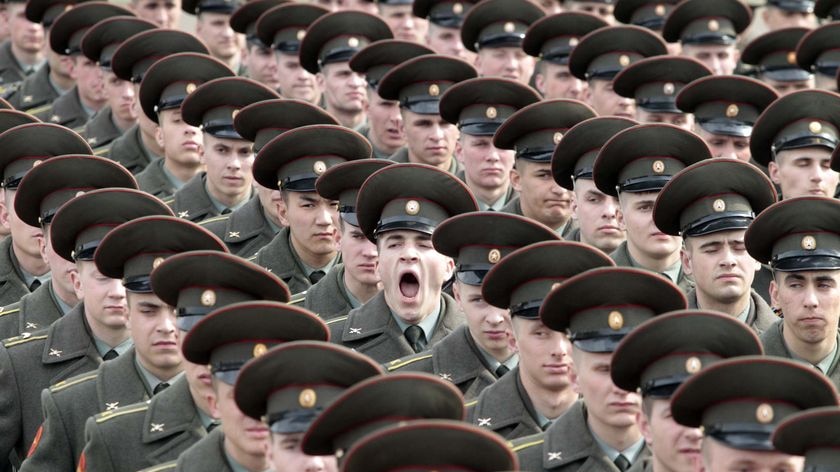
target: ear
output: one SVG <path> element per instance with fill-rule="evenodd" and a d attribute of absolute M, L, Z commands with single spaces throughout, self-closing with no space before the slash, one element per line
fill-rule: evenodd
<path fill-rule="evenodd" d="M 454 259 L 450 258 L 452 257 L 448 257 L 446 258 L 445 267 L 445 280 L 450 280 L 454 274 L 455 264 Z"/>
<path fill-rule="evenodd" d="M 545 89 L 544 91 L 545 83 L 545 75 L 542 73 L 540 73 L 535 75 L 534 80 L 535 85 L 538 91 L 544 96 L 545 94 Z"/>
<path fill-rule="evenodd" d="M 277 216 L 278 220 L 282 226 L 287 227 L 289 226 L 289 222 L 287 218 L 288 207 L 288 203 L 284 197 L 276 205 Z"/>
<path fill-rule="evenodd" d="M 4 198 L 0 198 L 0 224 L 8 233 L 10 230 L 10 214 L 6 202 L 7 191 L 3 190 Z"/>
<path fill-rule="evenodd" d="M 154 134 L 155 140 L 158 145 L 162 148 L 164 148 L 164 138 L 162 129 L 163 128 L 159 125 L 155 127 Z M 160 116 L 159 119 L 160 121 Z"/>
<path fill-rule="evenodd" d="M 81 301 L 84 299 L 84 291 L 81 278 L 81 272 L 77 266 L 77 270 L 71 271 L 70 274 L 71 280 L 75 294 L 77 299 Z"/>
<path fill-rule="evenodd" d="M 680 257 L 683 270 L 686 275 L 693 275 L 691 263 L 691 258 L 689 253 L 684 246 L 680 250 Z"/>
<path fill-rule="evenodd" d="M 641 408 L 636 414 L 636 421 L 648 447 L 652 446 L 653 440 L 650 421 L 646 414 L 642 413 Z"/>
<path fill-rule="evenodd" d="M 779 165 L 774 160 L 769 162 L 767 167 L 769 175 L 772 181 L 777 185 L 781 183 L 780 177 L 779 173 L 780 173 Z"/>
<path fill-rule="evenodd" d="M 319 72 L 315 75 L 316 83 L 319 89 L 323 91 L 325 86 L 325 76 L 323 72 Z"/>
<path fill-rule="evenodd" d="M 216 419 L 220 418 L 220 413 L 218 407 L 218 401 L 217 396 L 214 389 L 213 391 L 206 393 L 205 397 L 209 410 L 209 414 L 212 418 Z"/>
<path fill-rule="evenodd" d="M 50 228 L 42 228 L 42 235 L 38 237 L 39 247 L 39 252 L 43 260 L 46 262 L 48 261 L 47 256 L 47 232 Z"/>
<path fill-rule="evenodd" d="M 510 170 L 510 181 L 511 185 L 516 192 L 521 192 L 522 187 L 521 186 L 521 176 L 518 170 L 515 167 Z"/>
<path fill-rule="evenodd" d="M 453 283 L 452 286 L 452 290 L 454 299 L 460 304 L 461 302 L 461 297 L 458 283 Z"/>
<path fill-rule="evenodd" d="M 779 299 L 779 288 L 774 277 L 771 281 L 769 285 L 769 293 L 771 301 L 771 306 L 773 307 L 780 308 Z"/>
<path fill-rule="evenodd" d="M 455 142 L 455 146 L 454 153 L 456 159 L 463 167 L 464 163 L 463 152 L 463 147 L 461 141 L 461 139 L 457 139 Z"/>
<path fill-rule="evenodd" d="M 623 216 L 623 214 L 620 203 L 616 211 L 616 213 L 617 223 L 621 231 L 625 231 L 627 230 Z"/>
<path fill-rule="evenodd" d="M 61 55 L 59 60 L 63 68 L 68 71 L 69 76 L 74 80 L 78 79 L 77 74 L 76 61 L 74 57 L 70 56 Z"/>

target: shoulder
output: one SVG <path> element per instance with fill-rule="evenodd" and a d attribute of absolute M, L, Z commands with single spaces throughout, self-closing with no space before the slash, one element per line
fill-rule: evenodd
<path fill-rule="evenodd" d="M 511 447 L 512 451 L 518 454 L 526 450 L 540 447 L 545 441 L 544 433 L 539 433 L 537 434 L 523 437 L 512 440 L 507 444 Z"/>
<path fill-rule="evenodd" d="M 403 369 L 410 370 L 414 370 L 421 365 L 424 364 L 430 363 L 433 358 L 433 354 L 432 351 L 427 351 L 412 355 L 407 357 L 394 360 L 385 365 L 388 372 L 391 372 Z"/>
<path fill-rule="evenodd" d="M 144 417 L 149 407 L 148 402 L 129 405 L 111 410 L 104 411 L 90 418 L 89 421 L 91 421 L 98 425 L 110 423 L 117 423 L 119 419 L 124 419 L 130 417 Z"/>
<path fill-rule="evenodd" d="M 9 348 L 26 345 L 30 344 L 37 341 L 43 341 L 48 338 L 48 334 L 45 332 L 35 333 L 31 333 L 25 332 L 17 336 L 4 340 L 3 343 L 4 347 Z"/>
<path fill-rule="evenodd" d="M 77 388 L 82 385 L 88 384 L 96 380 L 99 372 L 98 371 L 89 372 L 75 376 L 52 385 L 48 388 L 50 393 L 58 393 L 73 388 Z"/>

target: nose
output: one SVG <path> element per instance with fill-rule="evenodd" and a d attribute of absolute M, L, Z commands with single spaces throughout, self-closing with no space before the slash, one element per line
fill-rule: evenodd
<path fill-rule="evenodd" d="M 617 211 L 618 207 L 616 199 L 611 197 L 607 197 L 605 202 L 603 206 L 603 210 L 602 215 L 605 219 L 611 220 L 617 218 Z"/>

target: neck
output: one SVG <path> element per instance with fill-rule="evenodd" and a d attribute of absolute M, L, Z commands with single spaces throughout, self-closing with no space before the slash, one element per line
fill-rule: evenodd
<path fill-rule="evenodd" d="M 176 177 L 179 181 L 186 183 L 201 170 L 200 164 L 190 165 L 183 165 L 173 160 L 167 158 L 164 162 L 164 167 Z"/>
<path fill-rule="evenodd" d="M 750 291 L 747 291 L 745 295 L 736 300 L 731 302 L 716 300 L 698 289 L 696 293 L 698 309 L 699 308 L 706 310 L 713 310 L 728 314 L 731 316 L 736 317 L 742 313 L 749 306 L 751 295 Z"/>
<path fill-rule="evenodd" d="M 489 188 L 480 186 L 473 182 L 467 177 L 466 180 L 468 186 L 473 192 L 476 198 L 488 206 L 492 205 L 505 195 L 506 195 L 509 189 L 509 183 L 507 180 L 502 186 L 496 187 L 491 187 Z"/>
<path fill-rule="evenodd" d="M 12 249 L 21 269 L 28 274 L 36 276 L 40 276 L 45 274 L 49 271 L 49 267 L 39 253 L 37 256 L 28 254 L 12 243 Z"/>
<path fill-rule="evenodd" d="M 106 100 L 92 101 L 79 92 L 78 91 L 80 101 L 85 107 L 94 111 L 98 111 L 104 107 L 106 103 Z"/>
<path fill-rule="evenodd" d="M 401 146 L 390 146 L 386 145 L 378 140 L 375 136 L 372 130 L 368 133 L 370 138 L 371 143 L 374 148 L 390 156 L 395 153 L 399 150 Z"/>
<path fill-rule="evenodd" d="M 805 360 L 814 365 L 820 362 L 831 353 L 835 346 L 837 338 L 837 327 L 829 327 L 829 332 L 822 341 L 811 343 L 803 342 L 790 334 L 791 330 L 783 329 L 783 338 L 786 345 L 791 352 L 797 357 Z"/>
<path fill-rule="evenodd" d="M 339 124 L 350 129 L 354 129 L 363 123 L 365 118 L 364 113 L 356 112 L 346 112 L 342 110 L 336 109 L 327 105 L 327 111 L 335 117 Z"/>
<path fill-rule="evenodd" d="M 344 272 L 343 278 L 345 286 L 350 293 L 361 303 L 365 303 L 378 293 L 379 289 L 378 284 L 372 284 L 364 283 L 350 276 L 349 271 L 345 269 Z"/>
<path fill-rule="evenodd" d="M 121 344 L 130 337 L 130 333 L 127 327 L 115 328 L 103 325 L 96 320 L 86 311 L 85 312 L 86 319 L 94 336 L 98 339 L 105 343 L 110 347 L 113 348 Z"/>
<path fill-rule="evenodd" d="M 67 290 L 56 282 L 54 273 L 52 284 L 55 295 L 63 302 L 72 308 L 80 302 L 73 290 Z"/>
<path fill-rule="evenodd" d="M 291 243 L 296 253 L 303 263 L 310 267 L 317 269 L 323 268 L 331 262 L 336 257 L 336 252 L 331 252 L 326 254 L 314 253 L 302 247 L 297 242 L 294 237 L 289 236 Z"/>
<path fill-rule="evenodd" d="M 153 365 L 150 361 L 146 359 L 138 353 L 137 358 L 140 364 L 151 374 L 162 381 L 168 382 L 183 370 L 183 364 L 179 362 L 176 366 L 172 366 L 165 368 L 161 368 Z"/>
<path fill-rule="evenodd" d="M 623 451 L 637 442 L 643 437 L 636 423 L 631 426 L 618 427 L 605 424 L 599 421 L 592 415 L 588 415 L 587 419 L 587 423 L 592 433 L 608 445 L 613 448 L 619 451 Z"/>
<path fill-rule="evenodd" d="M 263 208 L 263 213 L 266 219 L 270 221 L 275 225 L 280 228 L 284 226 L 278 219 L 276 215 L 277 214 L 273 214 L 264 207 Z"/>
<path fill-rule="evenodd" d="M 265 454 L 253 454 L 240 450 L 232 444 L 229 438 L 229 434 L 235 434 L 231 431 L 226 433 L 224 443 L 225 451 L 238 463 L 251 472 L 261 472 L 268 469 L 269 465 Z"/>
<path fill-rule="evenodd" d="M 121 118 L 114 113 L 112 108 L 111 113 L 111 117 L 112 121 L 118 129 L 122 132 L 124 132 L 131 127 L 137 123 L 137 119 L 130 120 L 126 120 Z"/>
<path fill-rule="evenodd" d="M 509 359 L 515 353 L 513 349 L 508 345 L 504 348 L 489 350 L 485 347 L 480 345 L 476 336 L 474 336 L 472 332 L 470 332 L 473 342 L 488 354 L 494 358 L 497 362 L 503 363 Z"/>
<path fill-rule="evenodd" d="M 59 87 L 63 91 L 68 91 L 75 85 L 75 81 L 70 77 L 59 73 L 56 68 L 50 67 L 50 79 L 55 86 Z"/>
<path fill-rule="evenodd" d="M 43 51 L 39 50 L 34 52 L 25 51 L 17 47 L 12 42 L 11 47 L 12 54 L 18 62 L 24 65 L 31 66 L 43 61 L 44 57 Z"/>
<path fill-rule="evenodd" d="M 216 57 L 223 62 L 235 72 L 238 73 L 240 67 L 241 61 L 241 54 L 237 51 L 236 53 L 227 58 Z"/>
<path fill-rule="evenodd" d="M 143 126 L 139 126 L 140 134 L 140 140 L 142 145 L 151 153 L 156 156 L 160 156 L 164 155 L 163 149 L 158 143 L 154 135 L 154 131 L 147 132 Z"/>
<path fill-rule="evenodd" d="M 546 388 L 533 380 L 528 376 L 523 374 L 520 368 L 519 374 L 521 381 L 534 407 L 537 411 L 548 419 L 553 420 L 559 417 L 571 407 L 578 398 L 571 385 L 559 390 Z"/>
<path fill-rule="evenodd" d="M 633 260 L 646 269 L 660 273 L 670 268 L 679 261 L 680 254 L 679 250 L 660 258 L 656 257 L 652 257 L 644 254 L 633 246 L 628 240 L 627 248 Z"/>
<path fill-rule="evenodd" d="M 216 200 L 228 208 L 233 208 L 245 201 L 251 196 L 251 186 L 246 187 L 245 193 L 233 195 L 220 193 L 209 185 L 209 179 L 205 187 L 208 193 Z"/>

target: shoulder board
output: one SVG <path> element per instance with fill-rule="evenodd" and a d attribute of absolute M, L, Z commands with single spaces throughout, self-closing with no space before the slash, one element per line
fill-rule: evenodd
<path fill-rule="evenodd" d="M 110 142 L 109 145 L 104 146 L 94 149 L 94 155 L 99 156 L 103 156 L 108 154 L 110 150 Z"/>
<path fill-rule="evenodd" d="M 403 367 L 422 360 L 428 359 L 433 357 L 432 353 L 411 358 L 405 360 L 399 359 L 392 361 L 388 365 L 387 369 L 389 372 Z"/>
<path fill-rule="evenodd" d="M 50 389 L 51 392 L 57 392 L 78 384 L 86 382 L 95 379 L 98 373 L 94 372 L 84 376 L 66 380 L 57 383 L 51 386 Z"/>
<path fill-rule="evenodd" d="M 20 307 L 18 306 L 16 307 L 11 307 L 8 309 L 0 311 L 0 316 L 2 316 L 18 312 L 20 311 Z"/>
<path fill-rule="evenodd" d="M 305 300 L 307 291 L 304 291 L 297 294 L 294 294 L 287 303 L 288 304 L 290 305 L 299 304 Z M 2 313 L 0 313 L 1 317 Z"/>
<path fill-rule="evenodd" d="M 165 199 L 162 199 L 163 203 L 167 205 L 172 205 L 170 204 L 174 203 L 174 196 L 171 196 Z"/>
<path fill-rule="evenodd" d="M 49 109 L 52 105 L 53 104 L 49 103 L 44 105 L 24 110 L 26 114 L 35 115 L 41 113 Z"/>
<path fill-rule="evenodd" d="M 466 407 L 470 407 L 475 406 L 478 402 L 478 400 L 477 399 L 464 403 L 465 408 Z"/>
<path fill-rule="evenodd" d="M 108 411 L 96 415 L 95 420 L 96 423 L 99 424 L 106 422 L 114 418 L 126 415 L 135 413 L 144 412 L 148 410 L 148 404 L 143 404 L 145 405 L 134 406 Z"/>
<path fill-rule="evenodd" d="M 8 348 L 14 346 L 24 344 L 36 340 L 42 340 L 47 338 L 47 335 L 42 335 L 34 336 L 29 333 L 22 333 L 21 335 L 8 339 L 4 341 L 4 346 Z"/>
<path fill-rule="evenodd" d="M 513 452 L 518 452 L 525 449 L 532 447 L 537 446 L 544 443 L 544 439 L 541 439 L 527 442 L 514 446 L 513 444 L 509 443 Z"/>
<path fill-rule="evenodd" d="M 223 221 L 229 218 L 229 214 L 224 214 L 226 215 L 220 215 L 213 217 L 208 218 L 201 221 L 197 223 L 198 225 L 203 226 L 203 225 L 217 221 Z"/>
<path fill-rule="evenodd" d="M 257 256 L 257 254 L 254 254 L 254 255 L 247 258 L 246 260 L 250 262 L 254 262 Z"/>
<path fill-rule="evenodd" d="M 348 319 L 348 316 L 343 316 L 335 318 L 325 321 L 326 324 L 329 325 L 342 321 L 344 321 Z"/>
<path fill-rule="evenodd" d="M 163 464 L 149 468 L 143 469 L 138 472 L 159 472 L 167 470 L 174 470 L 177 466 L 177 462 L 172 462 Z"/>
<path fill-rule="evenodd" d="M 84 133 L 84 126 L 85 128 L 84 124 L 83 126 L 72 128 L 72 131 L 76 132 L 78 134 L 83 135 Z"/>

